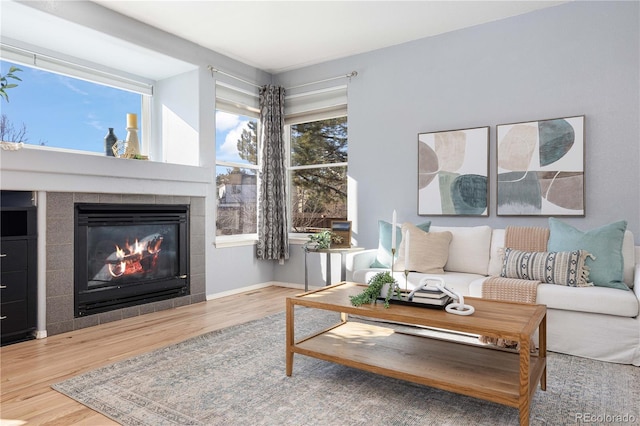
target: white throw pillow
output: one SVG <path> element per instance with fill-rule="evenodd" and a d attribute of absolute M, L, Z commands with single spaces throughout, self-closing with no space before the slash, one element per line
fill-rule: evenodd
<path fill-rule="evenodd" d="M 449 255 L 447 263 L 444 267 L 445 271 L 451 271 L 487 275 L 490 255 L 492 228 L 488 226 L 466 227 L 452 227 L 430 226 L 430 232 L 441 232 L 448 231 L 452 233 L 452 239 L 449 248 Z"/>

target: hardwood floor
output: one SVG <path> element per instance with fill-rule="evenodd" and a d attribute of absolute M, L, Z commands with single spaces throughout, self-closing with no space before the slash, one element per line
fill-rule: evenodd
<path fill-rule="evenodd" d="M 111 363 L 175 343 L 218 329 L 260 318 L 284 310 L 286 297 L 301 293 L 299 289 L 279 287 L 268 287 L 262 289 L 197 304 L 159 312 L 31 341 L 5 346 L 0 349 L 1 371 L 0 425 L 44 424 L 51 425 L 112 425 L 116 423 L 50 388 L 52 384 Z"/>

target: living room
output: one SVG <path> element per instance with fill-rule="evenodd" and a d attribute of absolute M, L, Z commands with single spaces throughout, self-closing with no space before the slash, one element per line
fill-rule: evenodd
<path fill-rule="evenodd" d="M 214 177 L 215 127 L 211 119 L 215 104 L 214 83 L 209 64 L 256 84 L 272 83 L 290 87 L 357 71 L 357 76 L 343 82 L 348 88 L 349 152 L 349 219 L 352 223 L 354 245 L 372 249 L 378 244 L 378 219 L 390 220 L 395 209 L 400 220 L 417 223 L 426 218 L 417 214 L 417 134 L 424 132 L 490 126 L 489 176 L 496 176 L 495 129 L 500 124 L 585 115 L 585 215 L 562 220 L 584 230 L 625 219 L 635 238 L 635 245 L 640 245 L 640 104 L 639 7 L 636 1 L 602 2 L 572 1 L 524 14 L 360 54 L 275 73 L 262 70 L 141 23 L 90 2 L 58 3 L 56 8 L 48 8 L 48 2 L 34 2 L 35 9 L 151 49 L 189 65 L 192 69 L 162 82 L 159 95 L 166 106 L 176 112 L 189 130 L 179 134 L 188 148 L 197 152 L 195 164 L 175 163 L 167 152 L 163 162 L 139 162 L 132 169 L 131 160 L 107 163 L 105 158 L 33 149 L 2 153 L 0 187 L 4 190 L 37 191 L 50 201 L 59 194 L 121 194 L 133 201 L 141 194 L 196 199 L 203 214 L 196 222 L 203 235 L 201 256 L 192 263 L 202 271 L 198 294 L 214 303 L 216 299 L 278 283 L 300 290 L 304 279 L 303 239 L 291 244 L 290 259 L 282 263 L 256 260 L 254 242 L 222 243 L 215 233 L 216 186 Z M 547 217 L 497 217 L 495 183 L 490 184 L 488 217 L 430 217 L 439 226 L 516 225 L 547 226 Z M 311 286 L 324 285 L 324 265 L 314 256 L 309 267 Z M 47 336 L 47 324 L 41 317 L 37 329 Z M 216 79 L 236 84 L 234 78 L 220 75 Z M 162 148 L 154 145 L 148 153 L 160 155 Z"/>

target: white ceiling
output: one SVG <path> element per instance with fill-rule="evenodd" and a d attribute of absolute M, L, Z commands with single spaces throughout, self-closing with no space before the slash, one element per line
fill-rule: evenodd
<path fill-rule="evenodd" d="M 461 1 L 455 0 L 439 1 L 249 1 L 103 0 L 94 0 L 95 3 L 270 73 L 277 73 L 394 45 L 509 17 L 560 4 L 567 1 Z M 27 2 L 0 0 L 1 34 L 4 40 L 17 40 L 28 45 L 54 52 L 107 66 L 117 63 L 119 69 L 136 75 L 158 80 L 193 69 L 192 65 L 51 15 L 38 8 L 29 7 Z M 51 9 L 64 0 L 49 0 L 40 3 Z"/>
<path fill-rule="evenodd" d="M 136 1 L 93 0 L 103 6 L 270 73 L 276 73 L 373 50 L 525 13 L 559 4 L 566 1 L 307 1 Z"/>

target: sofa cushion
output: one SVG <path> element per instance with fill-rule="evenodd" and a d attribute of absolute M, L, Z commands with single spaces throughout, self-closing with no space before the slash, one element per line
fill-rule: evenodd
<path fill-rule="evenodd" d="M 505 253 L 501 277 L 529 280 L 538 280 L 546 283 L 579 287 L 585 287 L 594 285 L 589 280 L 589 270 L 585 266 L 585 260 L 591 255 L 583 250 L 576 250 L 569 252 L 528 252 L 507 248 Z"/>
<path fill-rule="evenodd" d="M 487 275 L 490 256 L 492 229 L 488 226 L 466 227 L 453 227 L 431 226 L 430 232 L 439 232 L 448 231 L 452 233 L 452 239 L 449 248 L 449 255 L 447 263 L 444 267 L 445 271 L 469 273 Z"/>
<path fill-rule="evenodd" d="M 444 266 L 447 262 L 449 254 L 449 247 L 452 237 L 451 232 L 425 232 L 409 222 L 402 225 L 402 232 L 403 236 L 408 235 L 409 246 L 408 253 L 408 259 L 404 256 L 407 252 L 407 237 L 403 238 L 398 251 L 398 259 L 394 265 L 394 270 L 405 270 L 426 273 L 431 273 L 440 274 L 444 273 Z"/>
<path fill-rule="evenodd" d="M 392 241 L 392 236 L 391 232 L 392 224 L 383 220 L 379 220 L 378 223 L 379 232 L 378 251 L 375 260 L 370 266 L 373 268 L 390 268 L 392 263 L 391 245 Z M 432 221 L 428 221 L 415 226 L 425 232 L 428 232 Z M 396 226 L 396 243 L 400 245 L 402 238 L 402 233 L 401 228 Z M 396 260 L 399 253 L 396 251 Z"/>
<path fill-rule="evenodd" d="M 615 289 L 604 287 L 595 287 L 579 288 L 546 284 L 539 284 L 537 294 L 537 303 L 547 305 L 547 309 L 556 309 L 609 315 L 627 317 L 636 317 L 639 312 L 639 307 L 638 300 L 632 291 L 619 291 Z M 607 321 L 605 316 L 602 321 Z"/>
<path fill-rule="evenodd" d="M 560 251 L 585 250 L 593 255 L 593 259 L 589 258 L 586 263 L 590 270 L 590 278 L 595 286 L 610 287 L 624 290 L 628 290 L 628 286 L 623 281 L 623 262 L 622 247 L 627 221 L 620 221 L 609 224 L 587 231 L 582 231 L 554 218 L 549 218 L 550 235 L 548 245 L 548 251 Z"/>
<path fill-rule="evenodd" d="M 538 285 L 536 303 L 546 305 L 548 309 L 581 312 L 633 318 L 639 314 L 639 308 L 638 299 L 632 291 L 622 291 L 605 287 L 573 287 L 542 283 Z M 469 283 L 469 295 L 473 297 L 482 297 L 482 286 L 487 277 L 483 277 Z M 607 321 L 607 317 L 603 317 L 601 321 Z"/>

